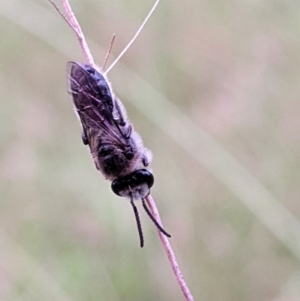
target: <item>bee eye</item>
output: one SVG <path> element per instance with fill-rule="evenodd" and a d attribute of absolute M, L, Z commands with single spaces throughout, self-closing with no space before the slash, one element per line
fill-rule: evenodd
<path fill-rule="evenodd" d="M 127 193 L 127 195 L 130 190 L 138 190 L 138 187 L 142 185 L 146 185 L 149 189 L 153 186 L 154 182 L 154 178 L 153 176 L 148 170 L 144 169 L 140 169 L 126 176 L 117 179 L 112 182 L 111 187 L 114 193 L 120 196 L 122 196 L 126 193 Z"/>
<path fill-rule="evenodd" d="M 153 173 L 151 173 L 147 170 L 146 169 L 142 169 L 141 171 L 140 169 L 139 177 L 143 178 L 143 179 L 147 184 L 150 189 L 153 186 L 154 182 L 154 178 L 152 174 Z"/>

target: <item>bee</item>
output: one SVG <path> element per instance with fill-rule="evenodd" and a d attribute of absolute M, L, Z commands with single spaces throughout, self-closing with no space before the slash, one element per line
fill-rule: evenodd
<path fill-rule="evenodd" d="M 150 218 L 159 230 L 168 237 L 171 237 L 154 218 L 147 205 L 145 199 L 150 193 L 150 189 L 154 183 L 154 178 L 151 172 L 147 168 L 152 160 L 152 154 L 150 150 L 144 147 L 143 142 L 140 136 L 134 129 L 132 125 L 127 118 L 127 113 L 122 103 L 114 94 L 110 84 L 105 75 L 89 65 L 81 63 L 72 62 L 68 62 L 67 67 L 67 71 L 69 79 L 69 91 L 72 97 L 75 111 L 82 126 L 82 140 L 84 145 L 88 145 L 96 167 L 111 183 L 112 190 L 116 195 L 129 198 L 134 211 L 140 239 L 140 246 L 143 247 L 144 241 L 139 215 L 134 200 L 141 200 L 143 207 Z"/>

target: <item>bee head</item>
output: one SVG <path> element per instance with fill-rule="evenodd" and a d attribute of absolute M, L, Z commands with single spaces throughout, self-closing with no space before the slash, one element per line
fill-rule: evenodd
<path fill-rule="evenodd" d="M 154 183 L 154 178 L 152 174 L 148 170 L 144 169 L 140 169 L 135 171 L 130 174 L 123 177 L 117 179 L 112 182 L 111 187 L 114 193 L 118 195 L 123 197 L 127 197 L 135 199 L 142 199 L 146 197 L 150 193 L 150 189 Z"/>

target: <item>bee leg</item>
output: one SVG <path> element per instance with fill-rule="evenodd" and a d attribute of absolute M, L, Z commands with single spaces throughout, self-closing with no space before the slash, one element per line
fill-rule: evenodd
<path fill-rule="evenodd" d="M 145 167 L 147 167 L 149 165 L 152 160 L 152 158 L 153 156 L 151 151 L 147 149 L 146 148 L 142 157 L 142 162 Z"/>
<path fill-rule="evenodd" d="M 82 140 L 84 145 L 87 145 L 89 143 L 87 135 L 85 130 L 83 130 L 82 135 Z"/>
<path fill-rule="evenodd" d="M 121 126 L 125 126 L 126 124 L 126 123 L 122 114 L 122 111 L 118 103 L 118 101 L 115 101 L 115 107 L 117 111 L 118 117 L 118 118 L 114 120 Z"/>
<path fill-rule="evenodd" d="M 142 159 L 142 162 L 145 167 L 147 167 L 150 163 L 150 162 L 146 156 L 145 155 Z"/>
<path fill-rule="evenodd" d="M 132 126 L 130 125 L 126 130 L 126 137 L 125 135 L 126 139 L 129 139 L 132 133 Z"/>

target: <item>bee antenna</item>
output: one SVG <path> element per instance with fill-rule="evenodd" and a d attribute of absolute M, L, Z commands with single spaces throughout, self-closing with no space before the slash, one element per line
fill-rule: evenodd
<path fill-rule="evenodd" d="M 170 238 L 171 236 L 170 234 L 166 232 L 153 216 L 146 204 L 146 203 L 144 199 L 142 199 L 142 204 L 146 212 L 152 221 L 161 233 L 162 233 L 166 236 Z"/>
<path fill-rule="evenodd" d="M 141 224 L 137 208 L 134 203 L 132 196 L 130 198 L 130 202 L 133 208 L 134 213 L 135 217 L 138 230 L 140 241 L 140 247 L 142 248 L 144 245 L 144 240 Z"/>

